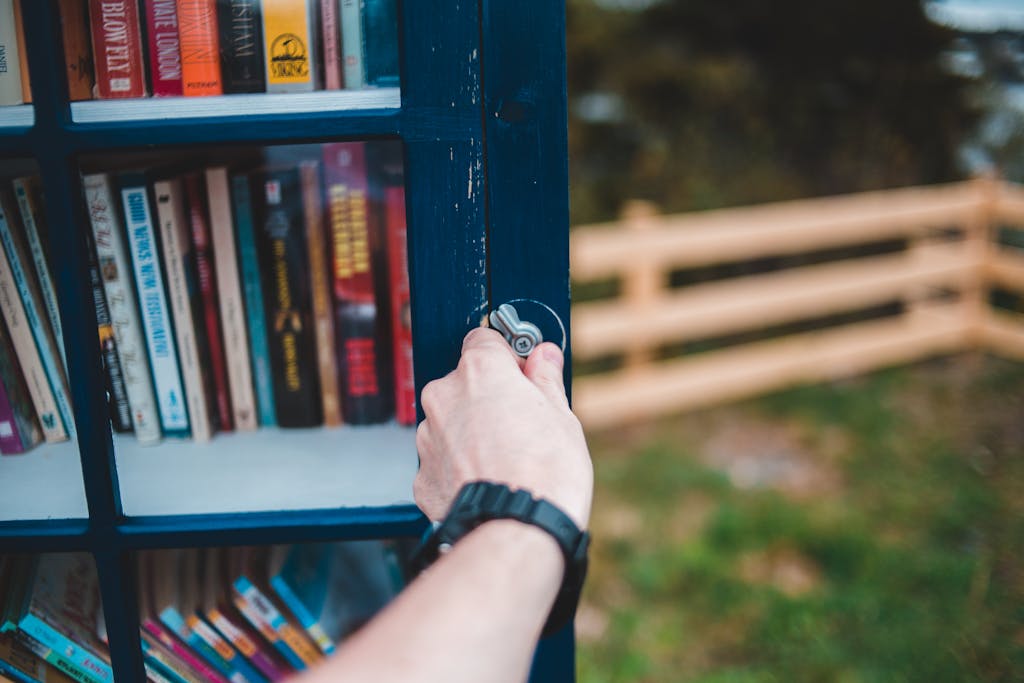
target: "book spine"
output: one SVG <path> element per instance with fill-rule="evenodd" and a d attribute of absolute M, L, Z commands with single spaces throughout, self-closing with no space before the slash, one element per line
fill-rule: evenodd
<path fill-rule="evenodd" d="M 287 673 L 280 668 L 260 647 L 257 641 L 247 635 L 245 631 L 240 628 L 217 609 L 211 609 L 206 616 L 210 622 L 218 631 L 225 638 L 269 680 L 278 681 L 286 677 Z"/>
<path fill-rule="evenodd" d="M 196 441 L 207 441 L 213 436 L 203 367 L 196 335 L 188 273 L 191 256 L 191 247 L 188 224 L 184 209 L 184 200 L 180 181 L 157 181 L 154 186 L 162 253 L 167 277 L 167 289 L 174 321 L 175 335 L 178 343 L 188 411 L 193 437 Z"/>
<path fill-rule="evenodd" d="M 399 83 L 397 31 L 397 9 L 396 0 L 364 0 L 362 8 L 363 14 L 364 69 L 366 85 L 378 87 L 398 87 Z"/>
<path fill-rule="evenodd" d="M 17 639 L 39 658 L 70 678 L 81 683 L 103 683 L 104 679 L 83 670 L 68 657 L 60 652 L 46 646 L 22 632 L 18 632 Z"/>
<path fill-rule="evenodd" d="M 142 622 L 142 628 L 167 648 L 171 652 L 191 667 L 204 679 L 209 683 L 224 683 L 224 678 L 201 659 L 190 649 L 185 644 L 184 639 L 180 640 L 175 637 L 174 633 L 158 621 L 151 618 L 145 618 Z"/>
<path fill-rule="evenodd" d="M 19 622 L 19 630 L 29 637 L 55 653 L 59 653 L 73 668 L 84 676 L 103 683 L 113 682 L 113 672 L 110 664 L 92 652 L 72 640 L 32 613 L 27 613 Z"/>
<path fill-rule="evenodd" d="M 14 0 L 0 0 L 0 106 L 23 104 L 19 50 L 15 17 Z"/>
<path fill-rule="evenodd" d="M 189 432 L 189 423 L 169 308 L 162 278 L 156 231 L 150 206 L 146 182 L 142 176 L 122 175 L 121 180 L 121 198 L 143 325 L 162 429 L 166 435 L 187 436 Z"/>
<path fill-rule="evenodd" d="M 12 279 L 17 295 L 20 299 L 23 318 L 34 342 L 35 353 L 26 359 L 22 354 L 28 350 L 24 344 L 18 345 L 21 327 L 8 319 L 8 328 L 12 335 L 23 369 L 29 373 L 29 365 L 38 362 L 41 367 L 48 392 L 56 409 L 52 414 L 48 406 L 38 415 L 48 441 L 51 435 L 58 440 L 74 436 L 74 421 L 62 367 L 57 359 L 57 350 L 45 320 L 41 316 L 37 306 L 38 297 L 31 282 L 23 249 L 9 216 L 5 219 L 0 218 L 0 238 L 6 258 L 5 269 Z"/>
<path fill-rule="evenodd" d="M 316 351 L 319 375 L 324 425 L 337 426 L 343 423 L 338 383 L 338 372 L 336 359 L 334 326 L 330 284 L 328 279 L 327 248 L 324 231 L 320 170 L 318 162 L 303 162 L 300 166 L 303 200 L 303 211 L 306 223 L 306 239 L 308 248 L 310 280 Z"/>
<path fill-rule="evenodd" d="M 26 449 L 22 441 L 15 417 L 14 407 L 9 398 L 4 384 L 0 381 L 0 454 L 5 455 L 24 453 Z"/>
<path fill-rule="evenodd" d="M 188 96 L 202 96 L 219 95 L 223 93 L 223 84 L 220 66 L 219 37 L 216 8 L 216 0 L 177 0 L 179 32 L 181 52 L 183 95 Z"/>
<path fill-rule="evenodd" d="M 341 25 L 344 83 L 346 89 L 361 89 L 365 86 L 361 7 L 361 0 L 340 0 L 340 13 Z"/>
<path fill-rule="evenodd" d="M 137 0 L 90 0 L 90 16 L 94 61 L 96 73 L 96 94 L 99 99 L 118 98 L 138 98 L 147 95 Z"/>
<path fill-rule="evenodd" d="M 225 93 L 256 93 L 265 91 L 265 79 L 263 33 L 263 24 L 259 0 L 222 0 L 218 5 L 218 21 L 220 36 L 221 69 Z"/>
<path fill-rule="evenodd" d="M 407 235 L 404 187 L 387 187 L 385 194 L 387 243 L 390 283 L 396 417 L 400 425 L 412 425 L 416 424 L 415 385 L 411 321 L 410 288 L 408 272 Z"/>
<path fill-rule="evenodd" d="M 274 426 L 276 422 L 272 373 L 270 362 L 266 320 L 263 303 L 263 296 L 251 202 L 249 180 L 247 176 L 240 174 L 232 177 L 232 197 L 235 219 L 238 259 L 245 298 L 245 308 L 247 316 L 251 360 L 260 422 L 262 426 Z"/>
<path fill-rule="evenodd" d="M 88 20 L 88 0 L 59 0 L 59 8 L 65 64 L 70 101 L 92 100 L 95 82 L 93 60 Z"/>
<path fill-rule="evenodd" d="M 55 291 L 49 265 L 42 241 L 40 226 L 43 216 L 37 200 L 37 193 L 34 181 L 28 178 L 18 178 L 13 181 L 15 194 L 20 211 L 31 258 L 45 309 L 59 352 L 62 369 L 66 377 L 66 357 L 61 320 Z"/>
<path fill-rule="evenodd" d="M 249 352 L 244 306 L 240 281 L 227 169 L 223 167 L 215 167 L 206 170 L 206 181 L 211 231 L 221 320 L 224 344 L 233 351 L 227 357 L 227 370 L 235 428 L 240 431 L 254 430 L 258 426 Z"/>
<path fill-rule="evenodd" d="M 188 202 L 191 238 L 196 267 L 196 274 L 199 287 L 206 342 L 210 361 L 210 376 L 213 383 L 218 427 L 221 431 L 229 431 L 233 429 L 232 414 L 224 346 L 217 303 L 216 280 L 209 227 L 202 189 L 202 182 L 199 174 L 191 173 L 183 177 Z"/>
<path fill-rule="evenodd" d="M 267 88 L 267 92 L 307 92 L 315 89 L 318 77 L 316 70 L 315 17 L 313 10 L 314 0 L 263 0 L 262 4 Z"/>
<path fill-rule="evenodd" d="M 216 652 L 223 661 L 227 671 L 229 679 L 241 683 L 266 683 L 266 679 L 259 673 L 222 637 L 208 624 L 197 616 L 190 616 L 185 619 L 193 632 L 199 638 L 210 648 Z"/>
<path fill-rule="evenodd" d="M 382 378 L 382 358 L 377 347 L 380 335 L 371 250 L 369 184 L 364 143 L 331 143 L 323 148 L 333 266 L 332 270 L 337 336 L 337 359 L 341 381 L 342 406 L 346 421 L 351 424 L 368 424 L 384 421 L 389 417 L 391 396 L 386 392 Z"/>
<path fill-rule="evenodd" d="M 39 427 L 29 391 L 21 371 L 11 339 L 4 323 L 0 321 L 0 387 L 4 395 L 4 424 L 0 424 L 0 453 L 11 454 L 24 452 L 42 441 L 42 433 Z"/>
<path fill-rule="evenodd" d="M 284 427 L 317 426 L 321 421 L 320 393 L 315 368 L 315 344 L 312 332 L 312 309 L 300 181 L 297 168 L 256 174 L 254 189 L 258 236 L 257 243 L 265 276 L 264 287 L 265 312 L 270 336 L 270 355 L 273 372 L 278 425 Z"/>
<path fill-rule="evenodd" d="M 330 637 L 293 591 L 287 581 L 282 576 L 273 576 L 270 581 L 271 586 L 284 604 L 298 620 L 303 627 L 324 654 L 331 654 L 335 649 L 335 645 Z"/>
<path fill-rule="evenodd" d="M 233 597 L 233 604 L 254 629 L 256 629 L 265 640 L 270 643 L 292 668 L 301 671 L 307 667 L 302 660 L 280 636 L 270 623 L 265 620 L 259 611 L 244 597 L 236 593 Z"/>
<path fill-rule="evenodd" d="M 183 78 L 178 16 L 177 0 L 145 0 L 145 9 L 147 32 L 150 82 L 154 96 L 181 96 L 183 92 Z"/>
<path fill-rule="evenodd" d="M 129 404 L 131 408 L 133 429 L 141 444 L 157 443 L 161 438 L 160 423 L 134 287 L 131 280 L 131 265 L 109 177 L 103 174 L 86 175 L 83 180 L 86 199 L 101 274 Z"/>
<path fill-rule="evenodd" d="M 322 659 L 322 655 L 311 643 L 306 640 L 274 605 L 268 597 L 245 577 L 239 577 L 234 583 L 234 587 L 238 594 L 258 613 L 261 620 L 270 625 L 280 638 L 299 659 L 303 669 L 316 663 Z"/>
<path fill-rule="evenodd" d="M 336 0 L 321 0 L 320 5 L 321 13 L 320 22 L 322 37 L 322 44 L 324 83 L 325 90 L 340 90 L 343 84 L 341 42 L 338 12 L 339 8 Z"/>
<path fill-rule="evenodd" d="M 176 663 L 166 651 L 162 651 L 151 645 L 144 636 L 140 642 L 147 679 L 156 683 L 192 683 L 174 668 Z"/>
<path fill-rule="evenodd" d="M 16 36 L 18 61 L 22 100 L 25 104 L 32 103 L 32 98 L 26 49 L 26 42 L 22 10 L 22 4 L 23 0 L 14 0 L 13 4 Z"/>

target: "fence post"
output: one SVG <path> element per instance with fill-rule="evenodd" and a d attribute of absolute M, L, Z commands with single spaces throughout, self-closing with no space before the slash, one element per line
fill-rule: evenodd
<path fill-rule="evenodd" d="M 981 348 L 985 342 L 985 328 L 989 315 L 989 295 L 988 266 L 993 250 L 994 228 L 993 224 L 998 196 L 999 180 L 995 175 L 987 174 L 975 180 L 979 199 L 978 209 L 965 227 L 965 249 L 972 265 L 971 274 L 962 291 L 967 329 L 967 341 L 971 348 Z"/>
<path fill-rule="evenodd" d="M 665 273 L 648 259 L 644 258 L 624 266 L 622 270 L 622 296 L 631 311 L 655 313 L 658 297 L 665 285 Z M 641 200 L 630 200 L 624 206 L 622 212 L 622 223 L 626 231 L 632 234 L 639 234 L 650 230 L 656 226 L 660 212 L 654 203 Z M 653 352 L 647 340 L 636 334 L 625 347 L 623 370 L 634 371 L 647 366 L 653 360 Z"/>

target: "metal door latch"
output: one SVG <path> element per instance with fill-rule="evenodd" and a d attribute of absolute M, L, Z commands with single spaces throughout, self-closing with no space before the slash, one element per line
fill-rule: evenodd
<path fill-rule="evenodd" d="M 522 357 L 527 357 L 536 346 L 543 342 L 543 337 L 539 328 L 532 323 L 520 320 L 518 312 L 513 305 L 506 302 L 490 313 L 489 320 L 490 326 L 503 334 L 516 354 Z"/>

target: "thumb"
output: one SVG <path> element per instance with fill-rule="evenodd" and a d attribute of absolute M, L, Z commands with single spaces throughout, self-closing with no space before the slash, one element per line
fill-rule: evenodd
<path fill-rule="evenodd" d="M 565 392 L 563 377 L 564 355 L 557 345 L 549 342 L 544 342 L 536 347 L 527 359 L 523 372 L 526 377 L 545 394 L 550 401 L 567 408 L 568 402 Z"/>

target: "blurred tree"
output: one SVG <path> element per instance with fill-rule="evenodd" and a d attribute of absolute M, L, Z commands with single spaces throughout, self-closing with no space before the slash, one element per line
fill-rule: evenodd
<path fill-rule="evenodd" d="M 652 199 L 670 212 L 949 180 L 957 177 L 957 150 L 978 117 L 967 94 L 968 80 L 945 71 L 940 58 L 956 34 L 927 20 L 919 0 L 731 0 L 658 0 L 628 3 L 605 0 L 568 0 L 568 69 L 570 104 L 570 156 L 574 222 L 614 219 L 625 198 Z"/>

